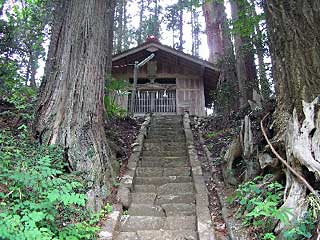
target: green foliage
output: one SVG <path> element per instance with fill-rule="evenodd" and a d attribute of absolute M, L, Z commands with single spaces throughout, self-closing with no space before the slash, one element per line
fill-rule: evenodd
<path fill-rule="evenodd" d="M 221 84 L 216 90 L 212 91 L 210 91 L 209 95 L 210 99 L 214 100 L 215 109 L 216 109 L 221 112 L 230 112 L 231 110 L 236 108 L 236 104 L 238 100 L 238 94 L 236 90 L 237 88 L 236 83 L 230 81 L 226 81 Z"/>
<path fill-rule="evenodd" d="M 49 29 L 47 26 L 51 23 L 52 17 L 52 1 L 42 0 L 28 0 L 24 1 L 18 0 L 19 1 L 2 1 L 1 5 L 5 2 L 2 7 L 4 17 L 0 19 L 0 94 L 1 98 L 6 100 L 15 104 L 18 109 L 22 109 L 26 108 L 26 103 L 25 98 L 34 96 L 34 89 L 28 89 L 27 85 L 31 86 L 35 88 L 36 83 L 35 76 L 39 59 L 44 59 L 45 55 L 45 50 L 42 45 L 49 35 Z M 23 96 L 19 98 L 19 92 Z"/>
<path fill-rule="evenodd" d="M 253 227 L 259 239 L 270 240 L 275 240 L 276 238 L 272 231 L 279 220 L 282 223 L 286 226 L 282 234 L 285 239 L 292 240 L 310 239 L 316 222 L 320 213 L 320 205 L 317 200 L 312 194 L 307 199 L 309 206 L 308 210 L 303 218 L 295 220 L 289 223 L 289 216 L 291 213 L 290 209 L 282 207 L 283 186 L 277 182 L 270 182 L 270 175 L 266 175 L 264 178 L 260 176 L 239 186 L 233 199 L 239 206 L 236 216 L 242 219 L 244 225 Z"/>
<path fill-rule="evenodd" d="M 314 230 L 314 220 L 310 211 L 308 211 L 305 215 L 303 219 L 295 221 L 292 225 L 288 230 L 284 231 L 283 236 L 284 234 L 285 239 L 292 240 L 310 239 L 312 236 L 311 232 Z"/>
<path fill-rule="evenodd" d="M 207 138 L 215 138 L 216 137 L 223 132 L 221 129 L 220 131 L 214 132 L 208 132 L 206 135 Z"/>
<path fill-rule="evenodd" d="M 284 237 L 289 240 L 291 240 L 310 239 L 315 228 L 315 226 L 319 220 L 320 212 L 320 204 L 316 197 L 312 194 L 310 194 L 307 198 L 308 207 L 308 211 L 307 211 L 302 219 L 299 219 L 295 220 L 288 230 L 284 231 Z"/>
<path fill-rule="evenodd" d="M 265 239 L 272 239 L 271 233 L 277 221 L 280 221 L 287 226 L 289 222 L 288 217 L 290 213 L 290 210 L 286 208 L 279 208 L 282 202 L 283 191 L 283 187 L 280 183 L 276 182 L 272 182 L 268 181 L 269 175 L 264 178 L 260 177 L 255 178 L 253 181 L 249 181 L 239 186 L 239 187 L 236 191 L 236 195 L 234 199 L 239 205 L 239 208 L 236 215 L 243 220 L 244 225 L 249 226 L 253 226 L 258 234 Z M 263 236 L 262 233 L 269 233 Z"/>
<path fill-rule="evenodd" d="M 121 97 L 129 94 L 127 90 L 129 86 L 127 81 L 114 79 L 112 78 L 111 80 L 107 82 L 105 90 L 106 94 L 104 98 L 104 103 L 106 111 L 107 116 L 110 117 L 116 117 L 121 118 L 125 116 L 127 112 L 127 111 L 118 105 L 116 101 L 118 97 Z"/>
<path fill-rule="evenodd" d="M 276 236 L 272 233 L 265 233 L 263 236 L 263 240 L 276 240 Z"/>
<path fill-rule="evenodd" d="M 98 229 L 94 224 L 97 221 L 91 222 L 85 221 L 85 219 L 92 219 L 89 213 L 85 209 L 86 199 L 85 190 L 80 180 L 73 175 L 65 173 L 66 167 L 63 158 L 61 149 L 51 146 L 38 146 L 33 143 L 25 126 L 19 128 L 21 132 L 17 137 L 13 137 L 10 132 L 0 131 L 0 231 L 0 238 L 3 239 L 71 239 L 95 239 L 95 234 Z"/>

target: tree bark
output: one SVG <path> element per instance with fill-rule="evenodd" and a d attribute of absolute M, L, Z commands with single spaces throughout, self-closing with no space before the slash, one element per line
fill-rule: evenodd
<path fill-rule="evenodd" d="M 112 0 L 105 1 L 95 0 L 82 1 L 70 0 L 64 0 L 57 6 L 48 57 L 45 69 L 45 76 L 41 86 L 33 128 L 35 137 L 43 144 L 53 144 L 61 146 L 65 152 L 65 157 L 69 164 L 70 170 L 79 171 L 88 184 L 89 207 L 98 210 L 101 206 L 102 200 L 110 190 L 111 181 L 114 176 L 110 155 L 110 150 L 107 144 L 104 128 L 104 108 L 103 103 L 105 78 L 111 62 L 112 24 L 111 18 L 113 13 L 114 4 Z"/>
<path fill-rule="evenodd" d="M 205 3 L 203 6 L 203 12 L 205 17 L 207 38 L 209 50 L 209 61 L 218 64 L 221 68 L 221 73 L 219 79 L 218 88 L 219 88 L 218 92 L 223 94 L 222 98 L 226 100 L 219 101 L 219 97 L 215 101 L 215 111 L 226 113 L 229 112 L 233 109 L 235 110 L 239 108 L 239 103 L 237 79 L 235 65 L 235 58 L 233 48 L 233 44 L 231 40 L 231 35 L 229 25 L 228 23 L 224 5 L 224 1 L 220 1 L 214 0 L 214 1 Z"/>
<path fill-rule="evenodd" d="M 320 149 L 319 145 L 320 127 L 320 101 L 319 97 L 320 91 L 320 25 L 318 24 L 320 20 L 320 3 L 316 0 L 299 0 L 295 1 L 285 0 L 268 0 L 264 2 L 270 40 L 270 49 L 272 58 L 273 70 L 273 75 L 276 85 L 277 104 L 276 113 L 274 114 L 277 133 L 276 139 L 282 140 L 285 146 L 287 161 L 296 171 L 301 173 L 302 166 L 309 170 L 309 174 L 314 173 L 316 183 L 319 187 L 320 171 Z M 295 209 L 294 214 L 296 219 L 302 216 L 304 211 L 297 211 L 299 208 L 297 200 L 305 200 L 306 188 L 299 183 L 296 178 L 287 171 L 287 178 L 286 189 L 289 193 L 286 199 L 285 205 Z M 277 230 L 281 230 L 284 226 L 279 226 Z"/>
<path fill-rule="evenodd" d="M 267 20 L 270 39 L 270 47 L 273 66 L 273 76 L 276 81 L 276 88 L 278 108 L 278 112 L 281 118 L 281 112 L 287 114 L 286 119 L 292 114 L 294 108 L 297 108 L 298 115 L 302 118 L 302 100 L 310 103 L 320 94 L 320 54 L 319 50 L 320 26 L 318 23 L 320 18 L 320 2 L 316 0 L 301 1 L 303 0 L 294 1 L 284 0 L 268 0 L 266 6 Z"/>
<path fill-rule="evenodd" d="M 139 45 L 143 43 L 142 35 L 142 31 L 143 19 L 145 7 L 144 4 L 144 0 L 140 0 L 140 5 L 139 20 L 139 24 L 138 37 L 138 41 L 137 39 L 138 45 Z"/>
<path fill-rule="evenodd" d="M 239 34 L 235 34 L 234 39 L 234 43 L 236 59 L 236 70 L 238 83 L 239 93 L 239 100 L 240 108 L 246 107 L 247 103 L 248 97 L 247 98 L 246 83 L 246 69 L 245 62 L 243 57 L 243 53 L 241 51 L 242 45 L 243 47 L 242 39 Z M 238 5 L 236 1 L 237 0 L 232 0 L 234 1 L 230 1 L 231 7 L 232 17 L 233 21 L 237 21 L 239 19 L 238 14 Z"/>
<path fill-rule="evenodd" d="M 122 1 L 118 1 L 117 10 L 117 31 L 116 46 L 117 53 L 121 52 L 122 51 L 124 30 L 124 19 L 125 15 L 124 14 L 125 0 L 120 0 Z"/>
<path fill-rule="evenodd" d="M 269 99 L 271 95 L 271 90 L 269 81 L 267 77 L 266 69 L 266 65 L 264 59 L 265 49 L 263 39 L 263 34 L 258 22 L 256 22 L 254 27 L 255 29 L 255 33 L 253 42 L 254 42 L 255 47 L 258 60 L 258 72 L 260 89 L 260 93 L 263 97 L 265 99 Z M 254 0 L 250 0 L 252 10 L 251 10 L 253 18 L 257 18 L 257 15 L 255 7 L 255 2 Z"/>
<path fill-rule="evenodd" d="M 178 22 L 179 32 L 179 44 L 178 49 L 179 51 L 183 51 L 183 47 L 184 43 L 183 38 L 183 11 L 182 0 L 179 0 L 178 4 L 179 8 L 179 18 Z"/>
<path fill-rule="evenodd" d="M 223 50 L 223 41 L 222 37 L 223 25 L 222 27 L 223 21 L 223 14 L 225 10 L 225 8 L 223 2 L 218 2 L 220 1 L 212 0 L 214 1 L 206 2 L 203 6 L 203 11 L 205 19 L 206 27 L 207 40 L 209 49 L 209 61 L 218 64 L 221 59 L 224 53 Z"/>

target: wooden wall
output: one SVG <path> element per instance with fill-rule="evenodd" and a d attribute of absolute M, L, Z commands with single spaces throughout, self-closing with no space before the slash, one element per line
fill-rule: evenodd
<path fill-rule="evenodd" d="M 177 95 L 177 114 L 181 114 L 185 113 L 183 112 L 188 110 L 191 115 L 205 116 L 205 110 L 204 87 L 202 79 L 197 78 L 188 76 L 182 76 L 178 78 L 177 79 L 177 89 L 176 87 Z"/>
<path fill-rule="evenodd" d="M 170 89 L 176 89 L 176 96 L 177 114 L 182 114 L 187 110 L 192 115 L 203 116 L 207 113 L 205 111 L 205 107 L 204 86 L 203 81 L 200 77 L 194 76 L 187 76 L 179 74 L 159 74 L 158 77 L 161 78 L 165 77 L 172 78 L 176 78 L 176 86 Z M 125 109 L 129 108 L 128 107 L 128 96 L 121 96 L 117 98 L 117 103 Z M 130 75 L 125 77 L 124 75 L 120 76 L 115 75 L 113 77 L 121 79 L 132 77 Z M 146 77 L 145 74 L 140 74 L 139 77 L 144 78 Z M 151 90 L 152 88 L 149 83 L 147 87 Z M 143 85 L 137 86 L 142 87 Z M 159 86 L 157 83 L 157 87 Z"/>
<path fill-rule="evenodd" d="M 183 114 L 186 110 L 192 115 L 204 116 L 206 112 L 205 109 L 204 83 L 203 74 L 203 69 L 197 65 L 192 64 L 176 57 L 171 57 L 165 54 L 162 54 L 160 50 L 156 55 L 157 65 L 157 78 L 176 78 L 176 86 L 170 86 L 170 89 L 176 89 L 176 98 L 177 114 Z M 146 56 L 137 57 L 139 56 L 128 56 L 128 59 L 123 59 L 113 63 L 115 66 L 123 64 L 124 67 L 113 68 L 112 76 L 118 79 L 128 79 L 133 77 L 133 66 L 128 64 L 134 62 L 134 59 L 142 59 Z M 127 109 L 128 105 L 128 96 L 119 97 L 118 102 L 123 108 Z M 147 71 L 147 67 L 145 64 L 139 72 L 138 78 L 148 78 Z M 152 86 L 148 84 L 147 85 L 152 91 Z M 159 84 L 155 87 L 159 88 Z M 139 87 L 145 88 L 141 85 Z"/>

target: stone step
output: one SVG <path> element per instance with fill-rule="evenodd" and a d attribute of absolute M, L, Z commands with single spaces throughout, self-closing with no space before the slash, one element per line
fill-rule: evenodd
<path fill-rule="evenodd" d="M 191 175 L 191 171 L 190 167 L 175 167 L 171 168 L 153 167 L 138 167 L 136 171 L 137 176 L 140 177 L 152 177 L 171 176 L 189 176 Z"/>
<path fill-rule="evenodd" d="M 183 128 L 183 123 L 179 121 L 167 122 L 161 121 L 163 122 L 159 121 L 156 121 L 158 122 L 151 122 L 150 124 L 150 128 Z"/>
<path fill-rule="evenodd" d="M 187 155 L 187 151 L 185 149 L 181 150 L 182 149 L 178 149 L 175 151 L 143 151 L 142 156 L 145 157 L 150 157 L 148 156 L 155 157 L 186 157 Z"/>
<path fill-rule="evenodd" d="M 157 124 L 159 125 L 154 124 L 150 124 L 150 126 L 149 131 L 158 130 L 169 131 L 173 131 L 178 130 L 180 131 L 184 129 L 183 126 L 182 122 L 181 124 L 175 124 L 175 126 L 169 125 L 171 124 L 165 125 Z"/>
<path fill-rule="evenodd" d="M 162 195 L 158 195 L 156 199 L 156 205 L 168 204 L 173 203 L 178 204 L 176 203 L 194 204 L 196 200 L 195 199 L 195 195 L 192 193 L 182 193 L 180 194 L 176 194 Z"/>
<path fill-rule="evenodd" d="M 156 198 L 157 194 L 155 193 L 150 192 L 146 193 L 139 192 L 137 193 L 133 192 L 135 193 L 131 193 L 132 199 L 132 203 L 145 204 L 151 204 L 151 205 L 155 203 Z"/>
<path fill-rule="evenodd" d="M 180 143 L 185 143 L 186 141 L 187 140 L 183 137 L 184 138 L 170 137 L 171 138 L 165 137 L 147 137 L 145 140 L 146 143 L 151 143 L 160 144 L 169 142 Z"/>
<path fill-rule="evenodd" d="M 143 177 L 158 177 L 163 176 L 163 170 L 165 170 L 161 167 L 138 167 L 136 170 L 136 176 Z"/>
<path fill-rule="evenodd" d="M 163 229 L 166 230 L 187 230 L 196 231 L 196 217 L 194 216 L 170 216 L 168 217 L 167 217 L 164 223 Z"/>
<path fill-rule="evenodd" d="M 165 139 L 155 138 L 151 138 L 147 139 L 147 137 L 144 142 L 144 144 L 151 144 L 160 145 L 164 144 L 164 146 L 168 144 L 171 145 L 169 144 L 185 145 L 186 143 L 185 139 L 179 139 L 181 140 L 174 139 L 176 140 L 172 139 Z"/>
<path fill-rule="evenodd" d="M 134 179 L 134 183 L 138 185 L 153 185 L 160 186 L 169 183 L 190 183 L 192 180 L 193 179 L 189 176 L 172 176 L 168 177 L 137 177 Z"/>
<path fill-rule="evenodd" d="M 196 231 L 182 230 L 184 231 L 164 230 L 156 230 L 154 231 L 138 231 L 137 234 L 140 239 L 141 240 L 198 240 Z"/>
<path fill-rule="evenodd" d="M 190 194 L 194 193 L 194 187 L 192 182 L 170 182 L 159 186 L 157 190 L 158 195 L 167 195 L 174 194 L 185 193 L 183 194 L 190 193 Z"/>
<path fill-rule="evenodd" d="M 168 168 L 156 167 L 138 167 L 136 170 L 136 175 L 140 177 L 151 177 L 170 176 L 189 176 L 191 175 L 191 171 L 190 167 L 172 167 Z"/>
<path fill-rule="evenodd" d="M 128 211 L 128 215 L 133 216 L 150 216 L 161 217 L 165 217 L 165 213 L 162 207 L 150 204 L 148 204 L 132 203 Z M 175 209 L 174 206 L 165 205 L 169 212 L 175 212 L 178 208 L 179 207 L 178 205 Z M 181 210 L 187 212 L 187 207 L 183 208 L 183 206 L 180 206 Z"/>
<path fill-rule="evenodd" d="M 120 224 L 120 228 L 119 228 L 121 232 L 133 232 L 143 230 L 158 230 L 163 229 L 165 224 L 166 218 L 164 217 L 144 216 L 136 216 L 124 215 L 121 217 Z M 169 228 L 174 226 L 174 222 L 175 221 L 171 220 L 171 224 L 167 224 L 167 229 L 171 229 L 172 228 Z"/>
<path fill-rule="evenodd" d="M 149 132 L 146 138 L 148 138 L 146 139 L 157 138 L 163 140 L 163 139 L 167 139 L 171 138 L 180 139 L 182 140 L 185 139 L 185 135 L 183 134 L 167 133 L 150 133 L 149 135 Z"/>
<path fill-rule="evenodd" d="M 154 134 L 157 133 L 161 133 L 163 132 L 168 133 L 185 134 L 184 129 L 181 125 L 167 125 L 169 126 L 161 125 L 155 125 L 153 126 L 151 125 L 148 130 L 148 134 L 150 133 Z"/>
<path fill-rule="evenodd" d="M 181 134 L 182 135 L 168 134 L 164 135 L 160 134 L 148 134 L 146 138 L 147 139 L 153 140 L 157 139 L 164 140 L 169 139 L 167 140 L 171 139 L 171 140 L 176 141 L 181 141 L 185 140 L 185 135 Z M 173 139 L 170 138 L 174 137 L 174 139 Z"/>
<path fill-rule="evenodd" d="M 115 233 L 116 237 L 114 238 L 111 239 L 118 240 L 141 240 L 140 237 L 139 238 L 136 232 L 121 232 L 119 233 Z"/>
<path fill-rule="evenodd" d="M 164 148 L 174 148 L 181 147 L 186 148 L 186 146 L 185 142 L 161 142 L 161 144 L 157 143 L 144 142 L 144 146 L 143 144 L 144 149 L 152 149 L 152 150 L 156 149 L 160 147 L 161 149 Z"/>
<path fill-rule="evenodd" d="M 157 193 L 157 186 L 155 185 L 148 184 L 150 185 L 142 184 L 136 184 L 133 186 L 133 190 L 134 192 L 147 193 Z"/>
<path fill-rule="evenodd" d="M 141 160 L 144 161 L 164 162 L 168 162 L 183 161 L 187 161 L 188 159 L 188 157 L 182 156 L 142 156 Z"/>
<path fill-rule="evenodd" d="M 143 151 L 153 151 L 157 152 L 162 151 L 174 151 L 178 149 L 184 149 L 182 150 L 186 151 L 186 146 L 183 142 L 183 144 L 180 143 L 175 145 L 175 146 L 173 145 L 161 143 L 162 144 L 144 144 L 143 149 Z"/>
<path fill-rule="evenodd" d="M 138 162 L 138 166 L 143 167 L 184 167 L 189 166 L 189 162 L 186 160 L 173 161 L 159 160 L 158 161 L 152 160 L 148 160 L 144 159 Z"/>
<path fill-rule="evenodd" d="M 162 204 L 161 206 L 161 210 L 162 208 L 164 212 L 167 217 L 170 216 L 194 216 L 196 215 L 196 211 L 195 204 L 177 203 L 172 203 L 170 204 Z"/>
<path fill-rule="evenodd" d="M 151 129 L 148 131 L 148 135 L 161 135 L 161 136 L 165 135 L 165 136 L 169 135 L 180 136 L 184 136 L 185 134 L 183 129 L 166 130 L 162 129 Z"/>

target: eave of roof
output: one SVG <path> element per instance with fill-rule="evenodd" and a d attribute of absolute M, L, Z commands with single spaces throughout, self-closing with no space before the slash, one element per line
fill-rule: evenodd
<path fill-rule="evenodd" d="M 175 55 L 182 58 L 200 65 L 205 67 L 214 71 L 219 71 L 219 69 L 213 64 L 207 61 L 185 53 L 181 51 L 179 51 L 175 49 L 157 42 L 146 42 L 146 43 L 118 54 L 113 56 L 112 61 L 113 62 L 121 59 L 125 57 L 143 50 L 145 50 L 151 47 L 154 47 L 164 51 Z"/>

